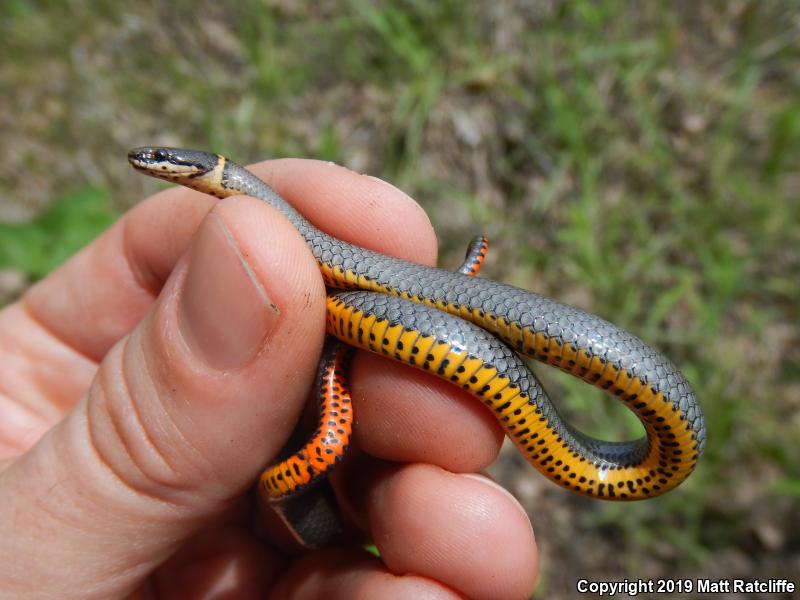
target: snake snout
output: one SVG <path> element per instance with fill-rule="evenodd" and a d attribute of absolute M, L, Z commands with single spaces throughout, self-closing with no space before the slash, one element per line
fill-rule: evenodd
<path fill-rule="evenodd" d="M 177 176 L 194 176 L 208 172 L 216 167 L 220 156 L 206 152 L 166 147 L 140 147 L 132 149 L 128 152 L 128 161 L 137 169 L 146 171 L 155 176 L 161 178 Z"/>
<path fill-rule="evenodd" d="M 157 148 L 151 147 L 140 147 L 129 150 L 127 155 L 129 163 L 138 168 L 145 168 L 160 160 L 164 160 L 168 157 L 163 152 L 159 152 L 157 157 Z"/>

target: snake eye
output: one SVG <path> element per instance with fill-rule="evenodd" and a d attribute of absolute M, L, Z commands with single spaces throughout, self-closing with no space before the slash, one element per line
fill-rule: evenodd
<path fill-rule="evenodd" d="M 168 153 L 162 149 L 156 149 L 153 154 L 154 159 L 158 161 L 166 161 L 168 158 Z"/>

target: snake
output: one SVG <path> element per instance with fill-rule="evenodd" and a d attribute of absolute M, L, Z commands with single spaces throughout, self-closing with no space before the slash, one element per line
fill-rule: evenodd
<path fill-rule="evenodd" d="M 706 427 L 700 404 L 688 380 L 667 357 L 629 332 L 596 315 L 533 292 L 477 276 L 487 250 L 487 239 L 479 235 L 469 246 L 464 264 L 456 272 L 422 265 L 353 245 L 321 231 L 256 175 L 217 153 L 168 147 L 142 147 L 128 151 L 129 164 L 142 173 L 221 198 L 245 194 L 273 206 L 301 234 L 317 262 L 326 287 L 326 335 L 339 341 L 326 344 L 317 377 L 319 426 L 304 447 L 263 471 L 258 484 L 261 499 L 274 505 L 295 537 L 309 548 L 327 544 L 338 532 L 334 516 L 308 491 L 328 475 L 346 452 L 352 430 L 353 410 L 347 375 L 352 349 L 366 350 L 439 377 L 468 392 L 490 410 L 526 461 L 554 483 L 574 493 L 601 500 L 626 501 L 653 498 L 678 486 L 693 472 L 706 444 Z M 604 441 L 585 434 L 563 418 L 526 362 L 527 358 L 553 366 L 607 392 L 634 413 L 644 428 L 645 436 L 631 441 Z"/>

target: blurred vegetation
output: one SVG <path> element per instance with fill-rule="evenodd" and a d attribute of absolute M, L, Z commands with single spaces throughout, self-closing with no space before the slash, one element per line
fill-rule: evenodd
<path fill-rule="evenodd" d="M 98 199 L 106 192 L 120 211 L 156 188 L 154 183 L 127 170 L 125 149 L 150 142 L 213 149 L 242 162 L 289 155 L 321 157 L 391 181 L 421 201 L 439 232 L 443 264 L 454 266 L 471 234 L 486 231 L 492 242 L 485 274 L 597 312 L 663 349 L 685 372 L 703 402 L 709 429 L 709 448 L 696 474 L 680 489 L 662 498 L 629 506 L 577 499 L 537 479 L 510 453 L 494 472 L 531 509 L 544 559 L 543 596 L 571 598 L 577 578 L 783 576 L 800 572 L 800 294 L 800 9 L 795 2 L 657 3 L 572 1 L 428 2 L 244 1 L 230 6 L 203 0 L 122 4 L 106 0 L 61 2 L 10 0 L 0 5 L 0 199 L 0 219 L 20 221 L 44 211 L 27 225 L 0 228 L 0 267 L 16 269 L 25 282 L 41 276 L 109 221 Z M 611 439 L 636 435 L 639 425 L 581 383 L 539 368 L 548 388 L 583 428 Z M 48 209 L 51 202 L 88 185 L 105 192 L 82 192 Z"/>
<path fill-rule="evenodd" d="M 88 187 L 57 200 L 29 222 L 12 224 L 0 222 L 0 268 L 17 268 L 32 280 L 43 277 L 101 233 L 116 220 L 118 215 L 108 207 L 108 192 L 95 188 Z"/>

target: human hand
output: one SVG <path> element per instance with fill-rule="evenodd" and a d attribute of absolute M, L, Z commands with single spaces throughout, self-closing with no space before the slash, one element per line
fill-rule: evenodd
<path fill-rule="evenodd" d="M 170 189 L 138 205 L 99 238 L 0 314 L 0 596 L 27 597 L 265 597 L 482 597 L 528 597 L 534 588 L 538 569 L 536 548 L 529 520 L 512 496 L 476 473 L 495 459 L 503 433 L 482 405 L 445 381 L 362 352 L 353 363 L 351 380 L 356 420 L 352 459 L 333 481 L 347 520 L 373 540 L 382 554 L 379 560 L 357 546 L 312 552 L 298 559 L 285 558 L 251 534 L 247 490 L 289 437 L 311 385 L 324 334 L 324 288 L 317 265 L 299 234 L 274 209 L 252 198 L 234 197 L 221 201 L 184 189 Z M 435 236 L 426 216 L 414 202 L 390 185 L 324 162 L 289 159 L 261 163 L 252 169 L 322 229 L 344 240 L 421 263 L 435 263 Z"/>

